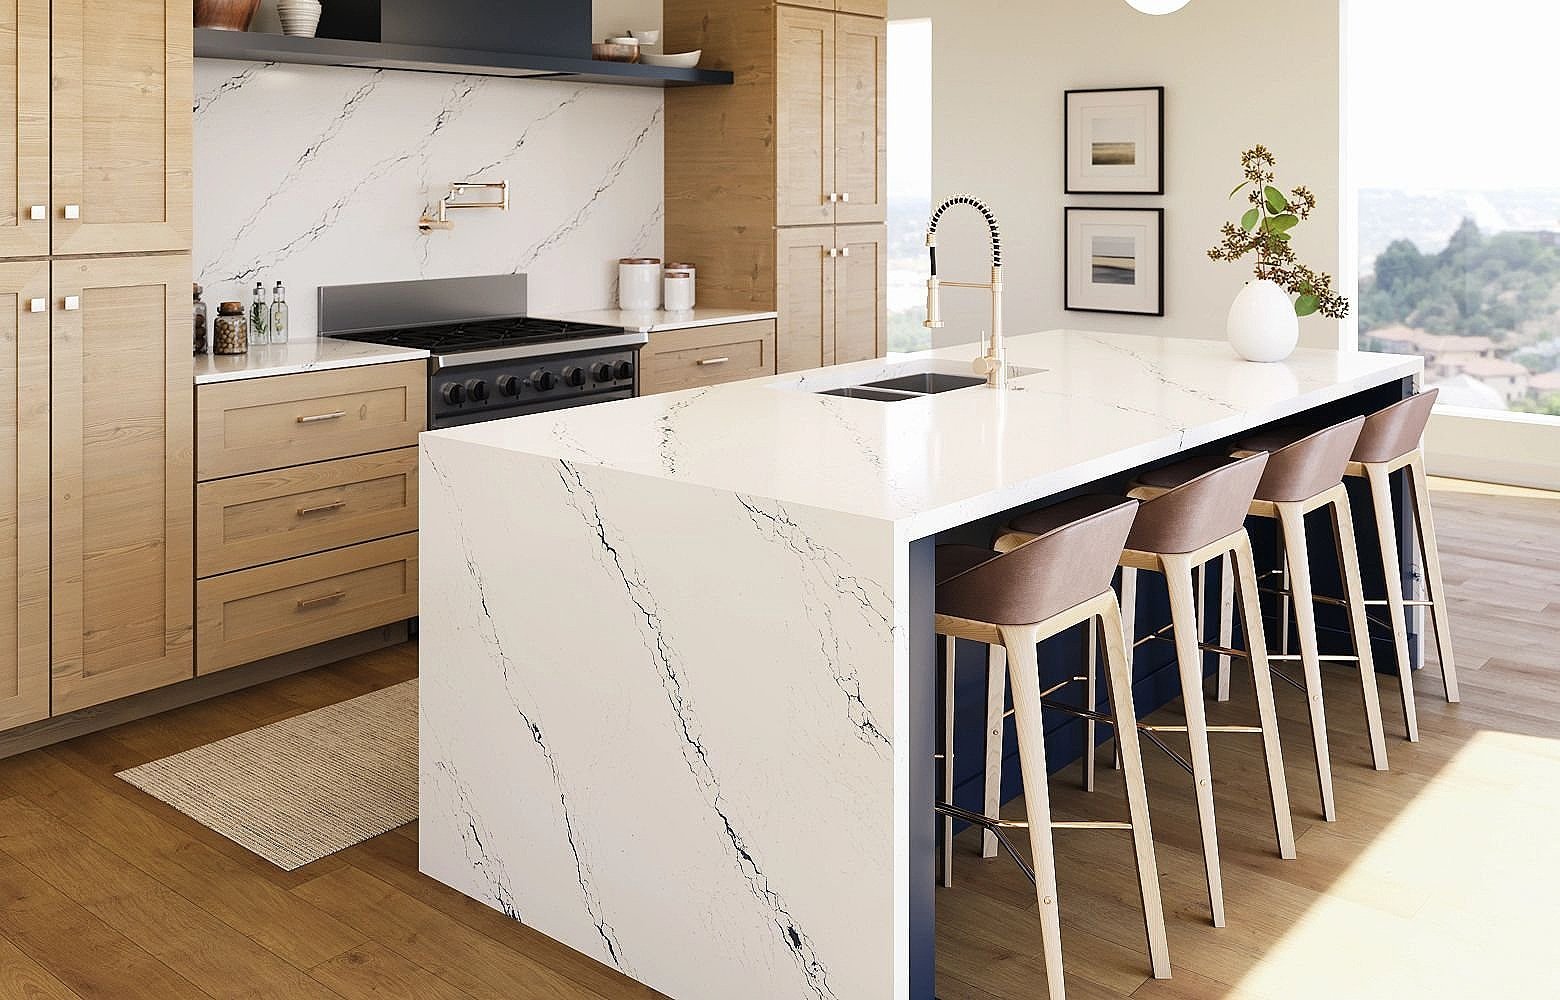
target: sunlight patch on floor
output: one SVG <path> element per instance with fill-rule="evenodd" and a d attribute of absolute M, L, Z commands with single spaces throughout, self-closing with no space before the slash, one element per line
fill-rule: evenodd
<path fill-rule="evenodd" d="M 1276 998 L 1312 997 L 1409 1000 L 1560 996 L 1560 964 L 1553 955 L 1560 900 L 1560 741 L 1483 731 L 1474 737 L 1367 848 L 1341 877 L 1238 984 L 1240 992 Z M 1301 856 L 1327 838 L 1349 836 L 1346 816 L 1337 826 L 1312 828 L 1299 841 Z M 1406 907 L 1402 886 L 1418 887 Z"/>

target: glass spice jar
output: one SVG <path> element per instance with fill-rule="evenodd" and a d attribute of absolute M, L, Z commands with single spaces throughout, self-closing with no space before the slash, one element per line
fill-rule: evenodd
<path fill-rule="evenodd" d="M 201 285 L 197 283 L 193 285 L 193 355 L 205 355 L 208 350 L 209 321 L 207 304 L 202 300 L 203 289 Z"/>
<path fill-rule="evenodd" d="M 214 324 L 213 353 L 220 355 L 242 355 L 248 352 L 249 329 L 244 306 L 242 302 L 224 302 L 219 305 L 218 315 Z"/>

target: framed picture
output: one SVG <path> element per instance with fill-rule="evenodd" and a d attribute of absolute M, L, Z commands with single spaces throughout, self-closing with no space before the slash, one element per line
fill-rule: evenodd
<path fill-rule="evenodd" d="M 1164 87 L 1065 91 L 1065 191 L 1069 194 L 1164 194 Z"/>
<path fill-rule="evenodd" d="M 1070 208 L 1065 209 L 1065 238 L 1064 255 L 1065 289 L 1064 305 L 1067 310 L 1164 316 L 1164 209 L 1108 208 Z"/>

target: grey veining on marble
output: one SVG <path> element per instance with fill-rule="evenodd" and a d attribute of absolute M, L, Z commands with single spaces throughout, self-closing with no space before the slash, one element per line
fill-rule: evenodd
<path fill-rule="evenodd" d="M 662 253 L 663 97 L 656 90 L 365 69 L 197 60 L 195 76 L 196 280 L 207 286 L 206 300 L 246 299 L 256 280 L 287 285 L 294 336 L 311 337 L 315 328 L 315 289 L 320 285 L 522 272 L 530 274 L 531 311 L 542 314 L 604 308 L 615 302 L 616 262 L 620 256 Z M 454 181 L 504 180 L 511 182 L 511 210 L 454 212 L 455 230 L 421 234 L 415 225 Z"/>

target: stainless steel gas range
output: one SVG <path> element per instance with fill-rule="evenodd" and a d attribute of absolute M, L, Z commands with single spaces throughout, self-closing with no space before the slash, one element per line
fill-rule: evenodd
<path fill-rule="evenodd" d="M 525 274 L 320 287 L 319 293 L 319 332 L 324 337 L 429 350 L 428 428 L 435 429 L 632 397 L 637 394 L 638 352 L 649 336 L 613 327 L 557 321 L 528 315 Z"/>

